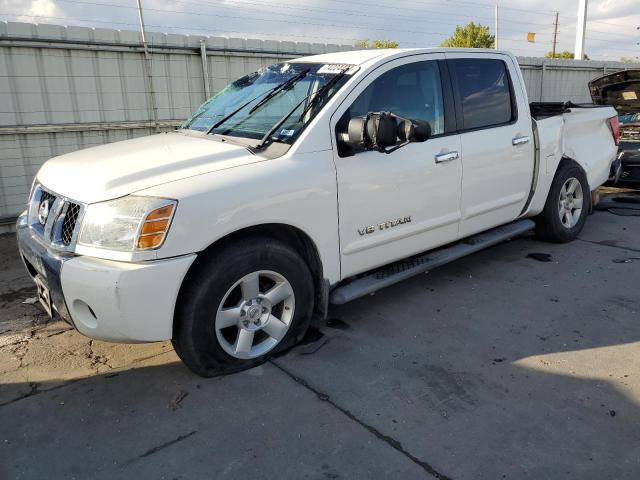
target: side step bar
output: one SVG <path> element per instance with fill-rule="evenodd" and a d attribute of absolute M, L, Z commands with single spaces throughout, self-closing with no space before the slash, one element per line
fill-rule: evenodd
<path fill-rule="evenodd" d="M 523 219 L 493 229 L 462 240 L 449 246 L 401 261 L 389 265 L 334 289 L 330 294 L 329 299 L 330 303 L 338 305 L 343 304 L 376 291 L 455 260 L 499 243 L 532 230 L 536 224 L 531 220 Z"/>

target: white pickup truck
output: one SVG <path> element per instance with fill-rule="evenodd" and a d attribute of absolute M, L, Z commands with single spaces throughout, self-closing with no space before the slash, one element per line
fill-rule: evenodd
<path fill-rule="evenodd" d="M 210 376 L 250 367 L 301 340 L 310 321 L 324 317 L 329 303 L 340 304 L 535 228 L 539 238 L 557 242 L 571 241 L 580 232 L 591 206 L 592 192 L 607 180 L 617 149 L 618 124 L 615 109 L 564 104 L 529 104 L 521 72 L 513 55 L 495 50 L 397 49 L 342 52 L 303 58 L 267 67 L 232 83 L 208 101 L 177 131 L 124 141 L 59 156 L 44 163 L 34 182 L 27 209 L 17 220 L 18 243 L 25 265 L 37 284 L 41 302 L 50 314 L 53 310 L 88 337 L 119 342 L 172 341 L 179 356 L 196 374 Z"/>

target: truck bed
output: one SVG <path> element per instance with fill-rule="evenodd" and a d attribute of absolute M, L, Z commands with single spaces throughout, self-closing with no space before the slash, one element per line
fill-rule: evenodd
<path fill-rule="evenodd" d="M 611 163 L 615 159 L 617 150 L 608 119 L 617 115 L 612 107 L 586 104 L 578 105 L 568 102 L 558 102 L 554 103 L 531 103 L 536 147 L 536 164 L 530 202 L 525 216 L 534 216 L 543 209 L 552 180 L 559 164 L 564 159 L 570 159 L 579 164 L 584 170 L 591 190 L 594 190 L 608 179 Z"/>
<path fill-rule="evenodd" d="M 604 105 L 597 105 L 588 103 L 578 104 L 569 101 L 567 102 L 534 102 L 530 103 L 530 108 L 531 116 L 536 120 L 547 118 L 564 114 L 569 112 L 573 109 L 600 108 L 608 107 Z"/>

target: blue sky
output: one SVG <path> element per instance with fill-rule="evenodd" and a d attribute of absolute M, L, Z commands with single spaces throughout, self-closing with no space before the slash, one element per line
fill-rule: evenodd
<path fill-rule="evenodd" d="M 402 47 L 435 46 L 451 34 L 456 25 L 474 21 L 490 26 L 493 32 L 494 1 L 488 0 L 348 0 L 142 0 L 148 30 L 176 33 L 351 44 L 358 39 L 388 38 L 399 41 Z M 555 9 L 559 12 L 558 50 L 574 50 L 578 0 L 557 0 L 553 2 L 538 0 L 512 0 L 498 2 L 500 10 L 500 46 L 519 55 L 540 56 L 551 49 Z M 136 0 L 0 0 L 0 20 L 118 28 L 124 30 L 137 28 Z M 638 59 L 640 55 L 640 11 L 639 0 L 590 0 L 586 52 L 592 59 L 615 60 L 625 57 Z M 536 41 L 532 43 L 526 41 L 528 31 L 536 33 Z"/>

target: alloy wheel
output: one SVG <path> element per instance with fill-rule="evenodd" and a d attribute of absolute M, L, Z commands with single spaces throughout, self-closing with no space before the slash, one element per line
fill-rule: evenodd
<path fill-rule="evenodd" d="M 215 328 L 218 341 L 227 354 L 240 359 L 251 359 L 259 357 L 271 351 L 285 336 L 292 322 L 295 304 L 295 298 L 292 286 L 282 274 L 271 271 L 258 271 L 249 274 L 237 281 L 225 294 L 217 310 L 215 321 Z"/>
<path fill-rule="evenodd" d="M 582 187 L 578 179 L 571 176 L 563 185 L 560 191 L 558 207 L 558 215 L 563 226 L 568 229 L 572 228 L 579 222 L 583 207 L 584 199 Z"/>

